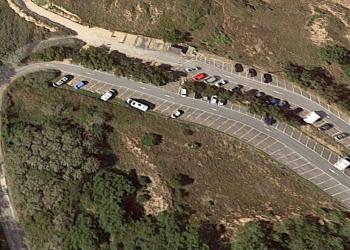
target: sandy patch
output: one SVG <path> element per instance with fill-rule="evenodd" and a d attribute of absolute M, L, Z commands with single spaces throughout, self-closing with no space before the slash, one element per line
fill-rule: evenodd
<path fill-rule="evenodd" d="M 136 158 L 140 160 L 140 166 L 137 170 L 139 174 L 147 176 L 150 178 L 151 182 L 148 186 L 147 189 L 151 197 L 148 201 L 144 203 L 145 214 L 149 214 L 156 215 L 168 209 L 171 204 L 171 195 L 170 191 L 167 186 L 162 180 L 157 170 L 157 166 L 149 161 L 149 156 L 145 153 L 143 151 L 139 146 L 138 148 L 138 143 L 134 140 L 125 136 L 124 135 L 123 139 L 128 149 Z"/>
<path fill-rule="evenodd" d="M 306 28 L 309 32 L 311 41 L 317 46 L 321 46 L 331 41 L 333 41 L 333 39 L 329 37 L 326 28 L 328 25 L 327 19 L 323 18 L 318 18 L 320 19 L 315 20 L 310 26 Z"/>

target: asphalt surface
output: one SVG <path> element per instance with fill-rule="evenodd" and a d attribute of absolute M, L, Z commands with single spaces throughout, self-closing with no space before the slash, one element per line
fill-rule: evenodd
<path fill-rule="evenodd" d="M 22 67 L 17 69 L 17 75 L 44 69 L 58 69 L 66 73 L 70 73 L 76 76 L 75 82 L 81 79 L 88 80 L 87 90 L 101 94 L 109 89 L 113 88 L 117 89 L 120 98 L 125 99 L 130 97 L 143 99 L 155 104 L 155 111 L 168 115 L 178 109 L 184 109 L 186 114 L 196 114 L 194 115 L 184 115 L 184 120 L 201 124 L 240 138 L 261 149 L 276 159 L 284 163 L 298 174 L 312 182 L 350 208 L 350 178 L 344 174 L 336 170 L 332 165 L 338 158 L 331 160 L 330 156 L 322 157 L 325 148 L 319 150 L 314 145 L 300 143 L 301 133 L 286 125 L 277 125 L 274 127 L 266 127 L 260 118 L 253 116 L 242 110 L 237 110 L 233 107 L 218 106 L 199 100 L 181 97 L 176 93 L 166 90 L 166 89 L 133 81 L 125 78 L 118 78 L 111 74 L 88 69 L 79 66 L 61 63 L 56 63 L 40 63 Z M 224 123 L 232 125 L 224 127 Z M 311 139 L 306 137 L 307 141 Z"/>

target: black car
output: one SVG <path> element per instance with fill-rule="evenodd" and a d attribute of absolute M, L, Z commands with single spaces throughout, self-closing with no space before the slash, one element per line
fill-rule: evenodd
<path fill-rule="evenodd" d="M 255 97 L 259 92 L 259 90 L 255 89 L 251 89 L 247 91 L 246 90 L 246 94 L 250 96 L 254 96 Z"/>
<path fill-rule="evenodd" d="M 229 90 L 230 92 L 235 93 L 241 93 L 241 89 L 243 88 L 243 85 L 238 84 L 238 85 Z"/>
<path fill-rule="evenodd" d="M 269 95 L 266 95 L 265 98 L 268 104 L 272 105 L 277 106 L 280 104 L 281 100 L 278 98 L 273 97 Z"/>
<path fill-rule="evenodd" d="M 338 141 L 342 140 L 350 136 L 350 134 L 346 132 L 341 132 L 343 133 L 340 133 L 336 135 L 335 136 L 334 138 Z"/>
<path fill-rule="evenodd" d="M 257 75 L 257 71 L 253 68 L 249 68 L 248 73 L 248 77 L 256 77 Z"/>
<path fill-rule="evenodd" d="M 201 94 L 197 92 L 194 93 L 194 98 L 197 99 L 198 99 L 202 98 Z"/>
<path fill-rule="evenodd" d="M 321 125 L 318 129 L 323 132 L 331 129 L 332 127 L 333 129 L 333 125 L 329 123 L 324 123 L 326 124 Z"/>
<path fill-rule="evenodd" d="M 290 108 L 290 104 L 286 101 L 284 100 L 282 101 L 278 104 L 277 105 L 280 109 L 285 110 Z"/>
<path fill-rule="evenodd" d="M 244 68 L 243 68 L 242 64 L 236 63 L 235 66 L 235 72 L 243 72 Z"/>
<path fill-rule="evenodd" d="M 263 76 L 263 82 L 266 83 L 271 83 L 272 81 L 272 75 L 268 73 L 264 73 Z"/>
<path fill-rule="evenodd" d="M 270 126 L 272 125 L 276 122 L 273 118 L 273 117 L 267 114 L 266 114 L 263 119 L 263 120 L 265 124 L 265 125 Z"/>

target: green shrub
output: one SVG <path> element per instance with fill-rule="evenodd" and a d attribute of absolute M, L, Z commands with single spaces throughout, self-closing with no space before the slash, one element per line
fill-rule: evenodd
<path fill-rule="evenodd" d="M 350 63 L 350 51 L 346 48 L 341 46 L 335 45 L 337 46 L 328 46 L 321 48 L 320 53 L 324 60 L 325 60 L 328 62 L 343 64 L 345 64 Z"/>
<path fill-rule="evenodd" d="M 153 146 L 158 145 L 160 144 L 162 140 L 162 136 L 157 134 L 151 133 L 146 133 L 141 139 L 141 143 L 146 146 Z"/>

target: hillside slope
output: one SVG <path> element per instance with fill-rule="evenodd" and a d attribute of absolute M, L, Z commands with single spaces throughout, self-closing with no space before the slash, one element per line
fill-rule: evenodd
<path fill-rule="evenodd" d="M 184 39 L 195 45 L 213 52 L 240 60 L 249 64 L 259 65 L 276 71 L 281 69 L 281 64 L 290 61 L 303 65 L 316 64 L 321 63 L 318 51 L 318 47 L 334 43 L 339 43 L 345 46 L 349 46 L 350 32 L 350 13 L 348 0 L 326 0 L 320 1 L 312 0 L 308 1 L 302 0 L 289 1 L 275 0 L 176 0 L 169 1 L 147 0 L 114 1 L 110 0 L 95 1 L 74 0 L 53 0 L 53 2 L 79 15 L 83 22 L 111 29 L 149 35 L 176 41 Z"/>

